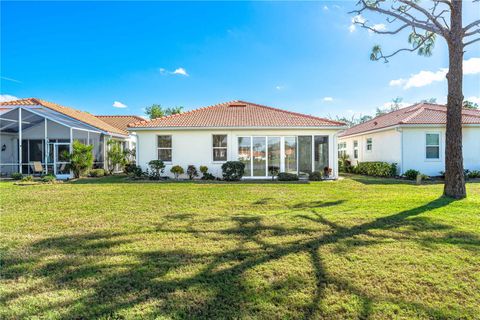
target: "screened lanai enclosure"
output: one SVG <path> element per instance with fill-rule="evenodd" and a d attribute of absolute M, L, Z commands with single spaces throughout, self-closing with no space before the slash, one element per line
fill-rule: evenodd
<path fill-rule="evenodd" d="M 54 174 L 60 179 L 70 178 L 66 153 L 70 153 L 73 141 L 77 140 L 85 144 L 93 145 L 94 168 L 104 168 L 105 152 L 105 143 L 108 136 L 99 129 L 50 109 L 42 106 L 31 106 L 27 107 L 16 107 L 9 110 L 4 110 L 0 115 L 0 145 L 1 149 L 0 166 L 0 173 L 2 177 L 9 176 L 13 173 L 20 172 L 24 174 Z"/>

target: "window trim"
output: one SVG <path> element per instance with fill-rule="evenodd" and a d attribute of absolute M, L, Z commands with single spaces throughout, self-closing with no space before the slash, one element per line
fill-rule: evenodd
<path fill-rule="evenodd" d="M 173 162 L 173 135 L 169 134 L 157 134 L 156 137 L 157 146 L 156 149 L 157 154 L 156 156 L 157 160 L 159 160 L 163 161 L 164 164 L 172 164 Z M 158 137 L 169 136 L 171 141 L 171 147 L 169 148 L 162 147 L 158 147 Z M 171 150 L 171 159 L 170 161 L 166 161 L 159 159 L 159 150 L 169 150 L 167 149 Z"/>
<path fill-rule="evenodd" d="M 213 164 L 222 164 L 228 161 L 229 157 L 229 152 L 228 148 L 229 144 L 229 135 L 226 133 L 212 133 L 211 136 L 211 159 Z M 225 147 L 214 147 L 214 136 L 218 136 L 216 135 L 226 136 L 227 142 L 227 146 Z M 225 149 L 226 151 L 226 160 L 215 160 L 213 150 L 215 149 Z"/>
<path fill-rule="evenodd" d="M 442 154 L 441 150 L 442 140 L 442 136 L 441 132 L 436 131 L 433 132 L 425 132 L 424 135 L 424 157 L 425 161 L 430 162 L 438 162 L 442 161 Z M 438 158 L 427 158 L 427 147 L 438 147 Z M 427 145 L 427 135 L 429 135 L 429 134 L 438 136 L 438 145 Z"/>
<path fill-rule="evenodd" d="M 358 160 L 359 156 L 359 145 L 358 140 L 353 140 L 353 158 L 356 160 Z"/>
<path fill-rule="evenodd" d="M 373 138 L 369 137 L 371 138 L 366 138 L 365 151 L 371 153 L 373 150 Z M 370 143 L 371 148 L 369 151 L 368 147 L 369 145 L 368 140 L 372 141 Z"/>

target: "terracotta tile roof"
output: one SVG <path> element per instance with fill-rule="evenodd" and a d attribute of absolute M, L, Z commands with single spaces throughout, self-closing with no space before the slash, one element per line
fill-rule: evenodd
<path fill-rule="evenodd" d="M 1 102 L 0 106 L 35 106 L 40 105 L 80 121 L 104 131 L 115 134 L 128 135 L 126 131 L 115 127 L 105 122 L 91 114 L 68 107 L 36 98 L 26 98 L 28 99 L 23 99 L 5 102 Z"/>
<path fill-rule="evenodd" d="M 129 125 L 130 128 L 157 128 L 180 127 L 198 128 L 205 127 L 221 128 L 230 127 L 237 127 L 239 128 L 248 127 L 340 127 L 345 125 L 344 123 L 308 115 L 283 110 L 248 102 L 238 101 L 227 102 L 197 109 L 180 114 L 149 120 L 142 121 Z"/>
<path fill-rule="evenodd" d="M 141 121 L 145 121 L 145 118 L 139 116 L 133 115 L 96 115 L 96 117 L 110 125 L 126 132 L 128 124 L 137 122 Z"/>
<path fill-rule="evenodd" d="M 338 136 L 343 137 L 398 125 L 420 125 L 424 124 L 433 125 L 431 124 L 446 125 L 446 120 L 447 108 L 443 105 L 424 103 L 420 103 L 404 108 L 400 109 L 378 117 L 364 123 L 357 125 L 346 130 Z M 480 124 L 480 110 L 462 109 L 462 124 Z"/>

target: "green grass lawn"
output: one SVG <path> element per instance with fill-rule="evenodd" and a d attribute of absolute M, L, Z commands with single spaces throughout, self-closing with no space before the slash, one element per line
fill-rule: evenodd
<path fill-rule="evenodd" d="M 0 319 L 42 318 L 53 319 L 77 318 L 132 319 L 158 318 L 285 319 L 432 319 L 480 319 L 480 183 L 468 183 L 469 198 L 459 201 L 440 198 L 443 185 L 433 184 L 420 186 L 388 180 L 357 178 L 307 184 L 135 183 L 125 183 L 120 176 L 53 185 L 16 186 L 9 182 L 0 183 L 1 251 Z"/>

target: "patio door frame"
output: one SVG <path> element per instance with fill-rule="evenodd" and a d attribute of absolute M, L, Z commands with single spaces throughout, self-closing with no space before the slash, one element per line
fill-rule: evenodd
<path fill-rule="evenodd" d="M 70 172 L 61 174 L 62 173 L 58 173 L 57 166 L 59 164 L 67 164 L 70 162 L 64 161 L 58 161 L 59 157 L 58 147 L 61 145 L 69 147 L 68 148 L 70 153 L 71 145 L 71 143 L 67 142 L 49 142 L 48 145 L 53 145 L 53 162 L 49 163 L 49 164 L 53 165 L 53 174 L 59 179 L 66 179 L 70 178 L 71 174 Z M 50 152 L 50 150 L 48 147 L 48 152 Z"/>

